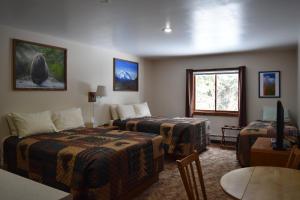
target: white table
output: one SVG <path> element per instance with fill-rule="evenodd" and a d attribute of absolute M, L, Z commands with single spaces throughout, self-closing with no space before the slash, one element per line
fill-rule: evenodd
<path fill-rule="evenodd" d="M 11 173 L 4 170 L 0 169 L 0 199 L 7 200 L 50 200 L 71 199 L 70 194 L 50 187 L 33 181 L 17 175 Z"/>
<path fill-rule="evenodd" d="M 296 170 L 287 168 L 273 167 L 248 167 L 234 170 L 226 174 L 221 178 L 220 183 L 222 188 L 227 194 L 235 199 L 244 200 L 300 200 L 300 170 Z"/>

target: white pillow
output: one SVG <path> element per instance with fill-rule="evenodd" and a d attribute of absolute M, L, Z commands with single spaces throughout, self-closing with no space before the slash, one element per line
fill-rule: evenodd
<path fill-rule="evenodd" d="M 263 121 L 276 121 L 277 119 L 277 111 L 276 107 L 272 107 L 264 106 L 263 109 Z M 284 109 L 284 120 L 285 122 L 289 122 L 290 120 L 289 113 L 288 109 Z"/>
<path fill-rule="evenodd" d="M 266 121 L 276 121 L 276 116 L 277 116 L 276 114 L 277 112 L 275 107 L 271 107 L 265 106 L 263 108 L 263 119 L 261 120 Z"/>
<path fill-rule="evenodd" d="M 289 110 L 288 109 L 284 109 L 284 121 L 287 122 L 291 122 L 291 120 L 289 114 Z"/>
<path fill-rule="evenodd" d="M 18 134 L 17 128 L 14 123 L 13 118 L 13 117 L 12 113 L 8 113 L 6 116 L 6 120 L 9 128 L 10 134 L 10 135 L 17 136 Z"/>
<path fill-rule="evenodd" d="M 57 129 L 60 131 L 72 129 L 74 128 L 85 127 L 82 115 L 81 109 L 79 108 L 73 108 L 68 110 L 58 111 L 54 112 L 52 116 L 53 121 Z"/>
<path fill-rule="evenodd" d="M 149 108 L 147 102 L 139 104 L 134 104 L 133 106 L 135 110 L 136 116 L 139 117 L 151 117 L 150 109 Z"/>
<path fill-rule="evenodd" d="M 131 118 L 135 118 L 136 116 L 136 115 L 133 105 L 118 105 L 117 108 L 118 113 L 121 120 L 125 120 Z"/>
<path fill-rule="evenodd" d="M 27 136 L 39 133 L 48 133 L 55 132 L 57 131 L 51 119 L 51 112 L 49 111 L 44 111 L 46 112 L 32 113 L 11 113 L 12 118 L 15 126 L 16 126 L 18 132 L 18 136 L 21 138 Z"/>
<path fill-rule="evenodd" d="M 113 120 L 118 120 L 120 118 L 118 113 L 117 108 L 118 105 L 116 104 L 111 104 L 110 106 L 110 110 L 111 116 Z"/>

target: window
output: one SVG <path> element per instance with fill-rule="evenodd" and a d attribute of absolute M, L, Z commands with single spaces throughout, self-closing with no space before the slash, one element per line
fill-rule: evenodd
<path fill-rule="evenodd" d="M 205 71 L 194 71 L 193 75 L 194 83 L 194 93 L 195 97 L 194 104 L 194 114 L 224 115 L 234 116 L 238 116 L 239 102 L 239 75 L 238 70 L 209 70 Z"/>

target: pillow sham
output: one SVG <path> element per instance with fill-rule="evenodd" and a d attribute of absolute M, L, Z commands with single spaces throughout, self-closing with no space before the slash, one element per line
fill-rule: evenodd
<path fill-rule="evenodd" d="M 289 114 L 289 110 L 288 109 L 284 109 L 284 122 L 291 122 L 291 119 Z"/>
<path fill-rule="evenodd" d="M 53 112 L 52 119 L 56 128 L 60 131 L 72 129 L 81 127 L 85 127 L 82 115 L 82 112 L 80 108 L 71 108 L 73 109 L 68 109 L 66 110 Z"/>
<path fill-rule="evenodd" d="M 13 118 L 13 117 L 12 113 L 8 113 L 5 118 L 6 118 L 6 119 L 10 133 L 10 135 L 15 136 L 19 135 L 18 134 L 17 128 L 14 123 Z"/>
<path fill-rule="evenodd" d="M 134 104 L 133 106 L 137 117 L 151 117 L 151 113 L 149 108 L 147 102 L 143 102 L 145 103 L 138 104 Z"/>
<path fill-rule="evenodd" d="M 271 107 L 265 106 L 263 108 L 263 119 L 261 120 L 266 121 L 276 121 L 277 119 L 277 109 L 275 107 Z M 284 109 L 284 120 L 285 122 L 289 122 L 291 121 L 289 115 L 289 111 L 288 109 Z"/>
<path fill-rule="evenodd" d="M 136 116 L 136 115 L 133 105 L 118 105 L 117 108 L 118 113 L 121 120 L 125 120 L 131 118 L 135 118 Z"/>
<path fill-rule="evenodd" d="M 51 117 L 51 112 L 49 111 L 44 111 L 46 112 L 32 113 L 11 113 L 13 121 L 13 122 L 17 130 L 17 133 L 20 138 L 31 135 L 41 133 L 48 133 L 55 132 L 57 131 L 54 124 L 53 123 Z"/>
<path fill-rule="evenodd" d="M 116 104 L 111 104 L 110 106 L 110 110 L 111 116 L 113 120 L 118 120 L 120 118 L 118 113 L 117 108 L 118 105 Z"/>
<path fill-rule="evenodd" d="M 276 121 L 276 114 L 277 112 L 275 107 L 271 107 L 265 106 L 263 108 L 263 119 L 261 120 L 266 121 Z"/>

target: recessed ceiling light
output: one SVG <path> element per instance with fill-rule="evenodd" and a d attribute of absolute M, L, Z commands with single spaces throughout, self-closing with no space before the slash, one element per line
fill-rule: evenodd
<path fill-rule="evenodd" d="M 99 0 L 100 3 L 110 3 L 110 0 Z"/>
<path fill-rule="evenodd" d="M 162 31 L 164 31 L 166 33 L 171 33 L 172 31 L 171 27 L 167 26 L 162 29 Z"/>

